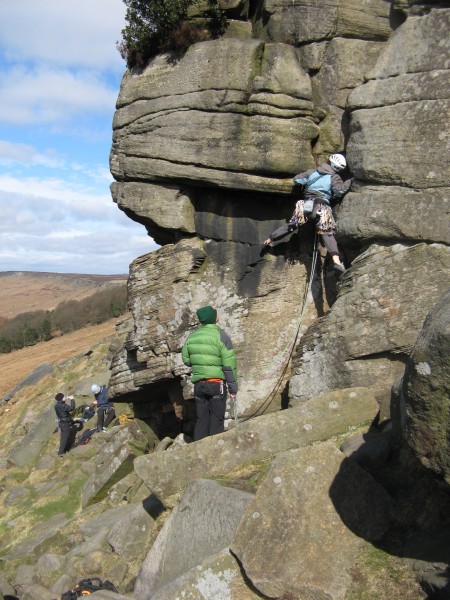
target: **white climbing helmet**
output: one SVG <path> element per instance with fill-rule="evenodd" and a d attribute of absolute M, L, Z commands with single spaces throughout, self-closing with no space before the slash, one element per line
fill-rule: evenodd
<path fill-rule="evenodd" d="M 91 387 L 91 391 L 94 395 L 99 393 L 100 392 L 100 388 L 99 385 L 95 384 L 94 383 Z"/>
<path fill-rule="evenodd" d="M 341 154 L 333 154 L 329 156 L 329 161 L 332 167 L 335 171 L 339 171 L 344 169 L 346 166 L 346 161 L 345 157 Z"/>

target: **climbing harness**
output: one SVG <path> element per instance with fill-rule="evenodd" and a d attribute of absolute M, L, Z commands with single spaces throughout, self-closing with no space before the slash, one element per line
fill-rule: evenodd
<path fill-rule="evenodd" d="M 235 402 L 234 411 L 234 419 L 236 426 L 240 423 L 244 422 L 263 412 L 265 408 L 269 405 L 272 400 L 284 377 L 299 336 L 301 327 L 306 310 L 307 300 L 310 293 L 314 276 L 316 269 L 318 252 L 317 233 L 315 233 L 314 241 L 313 254 L 309 279 L 308 284 L 305 289 L 299 321 L 292 341 L 282 355 L 280 360 L 276 363 L 274 367 L 259 379 L 266 379 L 275 373 L 278 369 L 280 364 L 285 361 L 284 366 L 272 390 L 265 400 L 261 404 L 253 413 L 239 420 L 237 414 L 237 402 Z"/>
<path fill-rule="evenodd" d="M 316 230 L 319 234 L 330 233 L 335 233 L 336 229 L 336 224 L 331 207 L 321 202 L 320 205 L 316 212 L 316 217 L 318 217 L 318 222 L 315 224 Z M 314 199 L 301 199 L 297 201 L 293 217 L 289 223 L 293 225 L 293 228 L 302 226 L 310 220 L 314 210 Z"/>
<path fill-rule="evenodd" d="M 314 195 L 310 195 L 305 198 L 305 194 L 313 184 L 321 178 L 322 174 L 317 171 L 313 171 L 306 179 L 304 184 L 296 184 L 298 185 L 302 185 L 302 197 L 296 204 L 294 214 L 294 218 L 298 226 L 306 223 L 313 212 L 314 208 L 314 202 L 315 200 Z"/>

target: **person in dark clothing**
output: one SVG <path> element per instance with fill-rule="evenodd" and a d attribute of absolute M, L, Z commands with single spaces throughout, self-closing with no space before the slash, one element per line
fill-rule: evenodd
<path fill-rule="evenodd" d="M 294 177 L 294 184 L 304 186 L 304 197 L 297 202 L 294 213 L 290 221 L 273 232 L 264 242 L 264 246 L 270 246 L 290 234 L 309 221 L 313 221 L 316 226 L 316 231 L 331 257 L 334 269 L 340 273 L 344 272 L 345 268 L 341 261 L 339 251 L 335 237 L 336 225 L 332 211 L 331 204 L 332 199 L 340 199 L 350 188 L 354 178 L 343 181 L 338 173 L 346 168 L 346 161 L 344 156 L 340 154 L 332 154 L 327 162 L 323 163 L 315 169 L 310 169 Z"/>
<path fill-rule="evenodd" d="M 114 406 L 108 399 L 108 390 L 106 385 L 99 386 L 98 384 L 92 384 L 91 390 L 95 397 L 93 404 L 97 407 L 97 432 L 106 431 L 107 427 L 116 416 Z"/>
<path fill-rule="evenodd" d="M 70 448 L 73 443 L 76 433 L 75 429 L 71 426 L 73 422 L 71 414 L 75 409 L 75 402 L 73 396 L 67 397 L 61 391 L 55 395 L 55 404 L 54 406 L 58 422 L 58 425 L 60 433 L 60 442 L 58 456 L 63 456 Z"/>
<path fill-rule="evenodd" d="M 238 391 L 237 376 L 237 363 L 234 349 L 230 338 L 217 324 L 217 311 L 209 305 L 198 309 L 196 313 L 201 324 L 199 328 L 189 335 L 182 349 L 182 361 L 192 369 L 192 381 L 194 385 L 194 392 L 197 416 L 194 433 L 194 441 L 219 433 L 224 432 L 224 422 L 227 394 L 227 388 L 233 399 Z"/>

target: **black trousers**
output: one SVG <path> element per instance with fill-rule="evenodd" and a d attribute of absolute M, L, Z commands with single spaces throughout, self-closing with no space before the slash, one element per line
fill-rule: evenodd
<path fill-rule="evenodd" d="M 331 256 L 335 255 L 339 256 L 340 254 L 337 244 L 334 232 L 325 232 L 321 233 L 319 232 L 320 237 L 322 240 L 324 245 L 328 252 Z M 271 235 L 271 238 L 275 243 L 300 228 L 290 223 L 286 223 L 281 226 L 274 231 Z"/>
<path fill-rule="evenodd" d="M 70 423 L 59 423 L 60 437 L 60 443 L 59 448 L 58 455 L 64 454 L 69 451 L 75 440 L 76 435 L 76 431 Z"/>
<path fill-rule="evenodd" d="M 194 441 L 197 441 L 205 437 L 219 433 L 224 432 L 224 422 L 227 394 L 225 382 L 215 382 L 199 381 L 194 384 L 194 391 L 197 417 L 194 433 Z"/>
<path fill-rule="evenodd" d="M 102 431 L 103 427 L 107 428 L 108 426 L 115 417 L 115 411 L 112 406 L 105 409 L 100 406 L 97 410 L 97 431 Z M 104 417 L 106 413 L 106 421 Z"/>

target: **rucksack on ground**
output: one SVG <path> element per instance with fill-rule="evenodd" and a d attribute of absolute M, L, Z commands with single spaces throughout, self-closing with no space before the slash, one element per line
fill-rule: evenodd
<path fill-rule="evenodd" d="M 61 594 L 61 600 L 77 600 L 78 598 L 82 598 L 95 592 L 96 591 L 105 589 L 113 592 L 118 593 L 117 589 L 111 581 L 107 580 L 102 581 L 100 578 L 87 578 L 82 580 L 70 590 Z"/>
<path fill-rule="evenodd" d="M 82 435 L 77 439 L 74 445 L 75 446 L 84 445 L 88 443 L 89 443 L 91 436 L 97 431 L 96 428 L 91 428 L 93 429 L 88 429 L 84 431 Z"/>
<path fill-rule="evenodd" d="M 91 406 L 85 406 L 82 412 L 82 418 L 86 420 L 88 420 L 92 418 L 95 414 L 95 409 Z"/>

